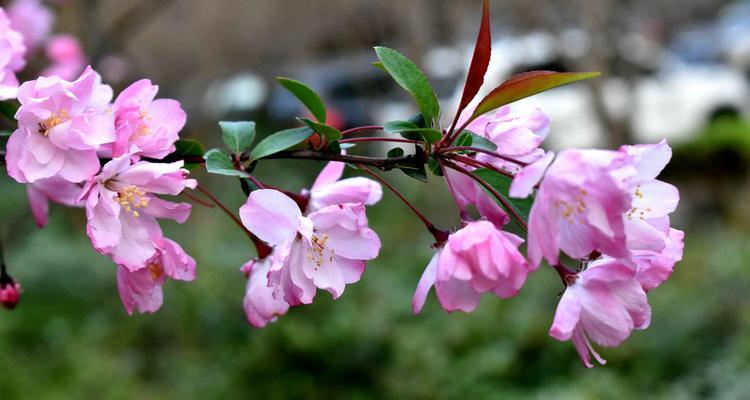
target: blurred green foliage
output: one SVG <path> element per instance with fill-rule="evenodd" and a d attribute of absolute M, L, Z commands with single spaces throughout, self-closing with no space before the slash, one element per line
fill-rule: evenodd
<path fill-rule="evenodd" d="M 11 271 L 25 289 L 19 306 L 14 312 L 0 312 L 0 399 L 46 399 L 325 398 L 423 398 L 427 399 L 542 398 L 568 399 L 651 398 L 685 399 L 704 398 L 740 399 L 750 394 L 750 250 L 750 232 L 742 206 L 732 215 L 701 213 L 685 200 L 675 218 L 677 227 L 688 231 L 685 258 L 669 282 L 649 294 L 654 319 L 649 329 L 637 332 L 618 349 L 600 349 L 609 364 L 589 371 L 580 364 L 572 344 L 557 342 L 546 335 L 562 288 L 555 273 L 544 267 L 532 275 L 520 296 L 506 301 L 486 295 L 476 313 L 444 313 L 432 294 L 421 316 L 413 316 L 410 307 L 411 294 L 431 254 L 429 236 L 398 201 L 388 195 L 368 212 L 372 223 L 383 239 L 382 256 L 370 264 L 361 282 L 348 286 L 342 298 L 334 303 L 328 294 L 320 291 L 314 305 L 297 308 L 264 330 L 252 329 L 245 321 L 241 305 L 245 282 L 238 268 L 253 255 L 249 241 L 216 209 L 197 208 L 187 225 L 166 224 L 167 233 L 179 241 L 199 262 L 199 279 L 193 283 L 167 283 L 164 305 L 156 315 L 127 316 L 118 299 L 113 265 L 89 246 L 83 212 L 53 206 L 50 227 L 36 231 L 26 205 L 24 188 L 3 176 L 0 180 L 0 213 Z M 454 222 L 443 217 L 453 213 L 453 207 L 438 179 L 423 185 L 396 172 L 388 176 L 444 227 Z M 313 176 L 300 177 L 296 168 L 278 172 L 284 164 L 274 161 L 260 166 L 258 173 L 273 184 L 297 189 L 308 185 Z M 232 178 L 211 177 L 219 195 L 237 209 L 244 198 Z M 691 181 L 673 183 L 699 187 L 708 177 L 694 174 Z M 323 165 L 303 164 L 307 172 Z"/>

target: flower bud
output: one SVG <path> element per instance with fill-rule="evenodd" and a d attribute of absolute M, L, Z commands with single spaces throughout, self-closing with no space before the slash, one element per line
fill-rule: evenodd
<path fill-rule="evenodd" d="M 7 281 L 0 282 L 0 304 L 7 309 L 12 310 L 15 308 L 20 298 L 20 292 L 21 288 L 20 285 L 11 278 L 8 277 L 9 280 Z"/>

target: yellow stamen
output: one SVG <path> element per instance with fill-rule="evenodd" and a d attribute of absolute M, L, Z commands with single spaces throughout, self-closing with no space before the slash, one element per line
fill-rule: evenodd
<path fill-rule="evenodd" d="M 140 216 L 137 209 L 144 208 L 148 205 L 148 199 L 144 190 L 134 185 L 128 185 L 119 190 L 117 194 L 118 194 L 116 201 L 120 204 L 125 211 L 136 217 Z"/>

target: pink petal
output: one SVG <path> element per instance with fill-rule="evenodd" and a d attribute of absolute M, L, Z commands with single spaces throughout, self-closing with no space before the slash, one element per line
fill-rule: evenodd
<path fill-rule="evenodd" d="M 277 190 L 264 189 L 251 192 L 246 202 L 240 209 L 240 216 L 244 226 L 264 241 L 272 245 L 277 245 L 291 238 L 296 234 L 299 224 L 298 220 L 302 215 L 298 205 L 290 198 Z"/>

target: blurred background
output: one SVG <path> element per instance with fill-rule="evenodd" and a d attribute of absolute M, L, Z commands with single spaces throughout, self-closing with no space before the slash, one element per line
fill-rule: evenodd
<path fill-rule="evenodd" d="M 447 314 L 431 295 L 423 313 L 415 318 L 410 310 L 410 297 L 431 254 L 431 238 L 396 199 L 388 195 L 368 215 L 384 241 L 382 256 L 369 264 L 362 281 L 349 287 L 335 304 L 321 291 L 314 305 L 296 308 L 276 323 L 257 331 L 246 323 L 241 304 L 245 282 L 239 268 L 254 252 L 243 233 L 217 210 L 198 207 L 186 225 L 166 225 L 166 231 L 199 261 L 199 279 L 190 285 L 171 282 L 165 287 L 165 304 L 157 314 L 128 317 L 117 296 L 113 264 L 89 247 L 83 211 L 53 206 L 50 226 L 37 231 L 27 206 L 24 187 L 0 175 L 0 213 L 9 267 L 25 291 L 16 311 L 0 313 L 0 399 L 92 398 L 139 399 L 200 398 L 599 398 L 750 399 L 750 184 L 750 0 L 573 0 L 492 0 L 493 56 L 487 87 L 491 88 L 513 73 L 535 69 L 603 71 L 603 78 L 538 95 L 515 105 L 520 108 L 541 107 L 553 120 L 547 147 L 615 147 L 623 143 L 654 142 L 666 137 L 676 152 L 662 178 L 680 187 L 682 200 L 672 224 L 687 232 L 684 262 L 679 263 L 671 280 L 648 295 L 653 309 L 653 324 L 615 349 L 600 349 L 609 365 L 586 371 L 571 345 L 546 336 L 561 289 L 557 274 L 543 268 L 531 276 L 520 296 L 508 301 L 486 296 L 476 312 Z M 44 3 L 55 12 L 54 32 L 77 36 L 86 58 L 117 91 L 136 79 L 149 78 L 161 87 L 159 96 L 179 99 L 190 116 L 183 136 L 219 146 L 218 119 L 256 119 L 261 136 L 289 126 L 305 111 L 273 82 L 274 76 L 285 75 L 311 84 L 333 110 L 329 118 L 342 128 L 405 118 L 416 112 L 408 97 L 380 71 L 372 67 L 374 44 L 396 48 L 420 64 L 432 81 L 448 118 L 460 92 L 478 27 L 480 0 L 307 0 L 71 0 Z M 387 176 L 443 227 L 456 226 L 455 210 L 440 180 L 419 184 L 395 171 Z M 263 162 L 256 172 L 263 181 L 294 190 L 309 186 L 322 164 Z M 245 199 L 234 180 L 194 173 L 236 210 Z M 360 146 L 353 152 L 382 154 L 383 148 Z"/>

